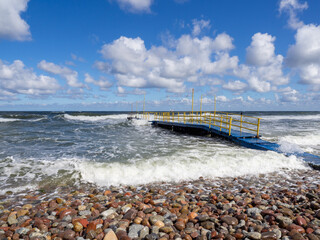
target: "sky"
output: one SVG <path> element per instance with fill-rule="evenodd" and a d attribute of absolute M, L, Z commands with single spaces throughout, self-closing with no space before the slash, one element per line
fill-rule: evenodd
<path fill-rule="evenodd" d="M 202 110 L 213 110 L 215 95 L 217 102 L 217 110 L 232 111 L 320 111 L 320 0 L 248 0 L 244 1 L 234 0 L 62 0 L 0 0 L 0 111 L 142 111 L 144 96 L 147 110 L 153 111 L 160 110 L 191 111 L 192 89 L 195 93 L 195 109 L 199 108 L 202 96 Z"/>

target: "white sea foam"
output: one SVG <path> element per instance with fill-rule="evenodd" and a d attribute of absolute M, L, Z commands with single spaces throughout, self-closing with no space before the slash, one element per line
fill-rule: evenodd
<path fill-rule="evenodd" d="M 11 122 L 18 121 L 21 119 L 9 118 L 1 118 L 0 116 L 0 122 Z"/>
<path fill-rule="evenodd" d="M 36 189 L 38 185 L 44 181 L 54 181 L 68 178 L 75 179 L 76 183 L 85 182 L 93 183 L 100 186 L 121 185 L 132 185 L 145 184 L 163 181 L 172 182 L 177 182 L 187 180 L 195 180 L 202 176 L 206 178 L 227 177 L 233 177 L 245 175 L 254 175 L 263 173 L 278 172 L 289 169 L 308 169 L 305 163 L 294 156 L 288 157 L 272 152 L 265 152 L 239 148 L 231 151 L 227 148 L 223 148 L 215 153 L 202 151 L 201 148 L 197 149 L 190 148 L 183 151 L 179 151 L 170 156 L 157 156 L 146 159 L 137 158 L 125 163 L 118 162 L 108 163 L 98 163 L 91 160 L 74 157 L 55 160 L 29 160 L 18 161 L 12 158 L 0 163 L 2 169 L 1 173 L 2 189 L 0 192 L 2 194 L 9 190 L 18 192 L 27 189 Z M 6 181 L 13 175 L 17 176 L 15 180 L 21 182 L 18 184 L 13 184 Z"/>
<path fill-rule="evenodd" d="M 46 119 L 47 119 L 47 117 L 33 118 L 35 119 L 31 118 L 30 119 L 18 118 L 1 118 L 0 116 L 0 123 L 12 122 L 21 121 L 35 122 L 40 121 Z"/>
<path fill-rule="evenodd" d="M 202 176 L 208 178 L 223 177 L 232 176 L 232 177 L 250 174 L 255 174 L 268 173 L 278 171 L 282 171 L 282 169 L 307 169 L 305 163 L 293 156 L 289 158 L 274 152 L 264 152 L 240 149 L 237 151 L 221 151 L 213 155 L 202 153 L 197 150 L 190 150 L 182 154 L 178 153 L 172 156 L 156 157 L 143 161 L 138 161 L 131 163 L 102 163 L 82 162 L 76 167 L 81 173 L 82 179 L 88 182 L 95 183 L 101 186 L 115 185 L 144 184 L 161 181 L 179 182 L 185 180 L 195 180 Z"/>
<path fill-rule="evenodd" d="M 282 136 L 280 140 L 282 141 L 286 141 L 300 146 L 320 146 L 320 133 L 308 133 L 310 134 L 305 133 L 305 134 L 301 136 L 295 135 L 288 135 L 283 137 Z"/>
<path fill-rule="evenodd" d="M 128 115 L 126 114 L 110 115 L 92 116 L 81 115 L 77 115 L 63 114 L 64 118 L 68 120 L 86 122 L 100 122 L 114 120 L 122 120 L 120 121 L 126 120 Z"/>
<path fill-rule="evenodd" d="M 132 124 L 136 126 L 150 125 L 150 122 L 146 119 L 132 119 Z"/>
<path fill-rule="evenodd" d="M 280 151 L 284 153 L 303 153 L 304 151 L 296 144 L 281 139 L 279 142 L 280 147 L 279 148 Z"/>
<path fill-rule="evenodd" d="M 320 120 L 320 114 L 315 114 L 311 115 L 263 115 L 260 117 L 264 120 L 272 121 L 287 120 Z"/>

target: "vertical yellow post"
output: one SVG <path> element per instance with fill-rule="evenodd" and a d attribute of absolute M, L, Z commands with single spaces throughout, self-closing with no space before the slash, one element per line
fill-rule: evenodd
<path fill-rule="evenodd" d="M 257 131 L 257 138 L 259 138 L 259 134 L 260 122 L 261 118 L 258 118 Z"/>
<path fill-rule="evenodd" d="M 179 121 L 179 111 L 178 113 L 178 123 Z"/>
<path fill-rule="evenodd" d="M 231 131 L 232 121 L 232 117 L 230 117 L 229 124 L 229 137 L 231 135 Z"/>
<path fill-rule="evenodd" d="M 240 134 L 242 132 L 242 128 L 243 116 L 241 111 L 240 125 Z"/>
<path fill-rule="evenodd" d="M 186 113 L 184 111 L 184 125 L 186 122 Z"/>
<path fill-rule="evenodd" d="M 172 122 L 174 122 L 174 112 L 172 112 Z"/>
<path fill-rule="evenodd" d="M 209 122 L 209 128 L 211 128 L 211 113 L 210 111 Z"/>
<path fill-rule="evenodd" d="M 220 130 L 221 132 L 222 124 L 222 113 L 220 116 Z"/>

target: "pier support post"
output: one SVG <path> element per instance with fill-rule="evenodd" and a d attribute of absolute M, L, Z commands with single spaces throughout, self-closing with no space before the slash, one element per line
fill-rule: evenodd
<path fill-rule="evenodd" d="M 257 129 L 257 138 L 259 138 L 259 135 L 260 123 L 261 118 L 258 118 Z"/>
<path fill-rule="evenodd" d="M 232 117 L 230 117 L 229 122 L 229 137 L 231 135 L 231 131 L 232 121 Z"/>

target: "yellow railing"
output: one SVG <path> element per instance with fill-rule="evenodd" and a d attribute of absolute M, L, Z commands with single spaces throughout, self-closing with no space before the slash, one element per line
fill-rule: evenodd
<path fill-rule="evenodd" d="M 142 118 L 150 120 L 151 119 L 159 121 L 170 122 L 176 122 L 196 124 L 205 124 L 209 125 L 209 128 L 214 127 L 219 130 L 226 129 L 229 135 L 231 135 L 232 130 L 236 130 L 242 133 L 244 129 L 253 133 L 258 137 L 259 137 L 260 122 L 261 118 L 251 117 L 253 116 L 247 116 L 240 114 L 231 113 L 223 112 L 145 112 L 140 114 Z"/>

